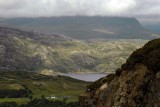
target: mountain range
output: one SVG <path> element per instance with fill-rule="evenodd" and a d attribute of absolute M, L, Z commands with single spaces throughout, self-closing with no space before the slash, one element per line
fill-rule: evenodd
<path fill-rule="evenodd" d="M 58 73 L 76 73 L 107 72 L 111 72 L 118 68 L 122 63 L 124 63 L 127 58 L 131 52 L 140 47 L 148 40 L 131 39 L 125 40 L 121 39 L 117 40 L 112 40 L 90 41 L 85 41 L 73 39 L 63 36 L 52 34 L 48 34 L 33 32 L 31 32 L 15 29 L 14 28 L 0 27 L 0 71 L 30 71 L 42 73 L 48 75 L 52 75 Z"/>

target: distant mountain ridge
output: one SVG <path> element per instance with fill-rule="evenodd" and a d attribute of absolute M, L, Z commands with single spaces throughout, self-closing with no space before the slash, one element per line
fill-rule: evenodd
<path fill-rule="evenodd" d="M 92 17 L 82 16 L 65 16 L 63 17 L 50 17 L 30 18 L 18 18 L 6 19 L 0 20 L 0 25 L 4 26 L 13 27 L 29 31 L 34 31 L 46 33 L 51 34 L 58 34 L 67 36 L 73 38 L 82 40 L 97 39 L 151 39 L 156 38 L 153 33 L 143 28 L 137 19 L 133 18 L 117 17 L 104 17 L 96 16 Z"/>

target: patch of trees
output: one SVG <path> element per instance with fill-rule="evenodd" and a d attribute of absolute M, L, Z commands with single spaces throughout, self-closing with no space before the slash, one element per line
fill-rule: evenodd
<path fill-rule="evenodd" d="M 18 107 L 17 103 L 15 102 L 2 102 L 4 103 L 0 103 L 0 107 Z"/>
<path fill-rule="evenodd" d="M 63 101 L 51 101 L 43 98 L 39 99 L 36 99 L 36 98 L 30 101 L 30 102 L 26 104 L 18 105 L 14 102 L 8 102 L 0 103 L 0 107 L 79 107 L 79 106 L 78 102 L 73 102 L 67 103 Z"/>
<path fill-rule="evenodd" d="M 0 98 L 24 98 L 29 97 L 30 94 L 32 94 L 31 90 L 27 89 L 21 89 L 17 90 L 13 89 L 1 89 L 0 92 Z"/>
<path fill-rule="evenodd" d="M 79 107 L 78 102 L 75 102 L 67 103 L 63 101 L 50 101 L 46 99 L 33 99 L 33 100 L 29 102 L 29 103 L 25 105 L 21 105 L 21 107 L 78 107 L 78 105 Z"/>

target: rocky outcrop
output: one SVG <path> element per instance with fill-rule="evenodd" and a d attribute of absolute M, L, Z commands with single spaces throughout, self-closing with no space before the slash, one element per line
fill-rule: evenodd
<path fill-rule="evenodd" d="M 82 54 L 77 54 L 73 55 L 73 59 L 76 63 L 76 64 L 85 68 L 89 68 L 87 69 L 93 68 L 98 65 L 98 61 L 95 61 L 99 59 L 93 57 L 86 54 L 84 54 L 80 53 Z"/>
<path fill-rule="evenodd" d="M 108 77 L 109 79 L 111 76 L 109 75 L 105 77 L 100 79 L 89 86 L 87 87 L 87 91 L 79 97 L 79 99 L 81 107 L 159 107 L 160 105 L 160 57 L 159 59 L 160 53 L 160 39 L 156 39 L 149 42 L 142 48 L 136 51 L 130 56 L 126 62 L 126 63 L 121 66 L 121 69 L 118 69 L 114 75 L 114 77 L 112 73 L 112 77 L 109 81 Z M 106 80 L 103 84 L 102 80 Z"/>

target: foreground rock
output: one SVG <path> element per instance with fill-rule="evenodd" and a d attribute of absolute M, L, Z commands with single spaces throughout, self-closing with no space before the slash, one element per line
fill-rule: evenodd
<path fill-rule="evenodd" d="M 98 80 L 89 86 L 87 87 L 87 91 L 79 97 L 79 99 L 81 107 L 159 107 L 160 105 L 160 53 L 160 39 L 156 39 L 147 43 L 143 48 L 136 50 L 128 59 L 125 64 L 122 65 L 121 68 L 116 71 L 116 74 L 112 74 Z"/>

